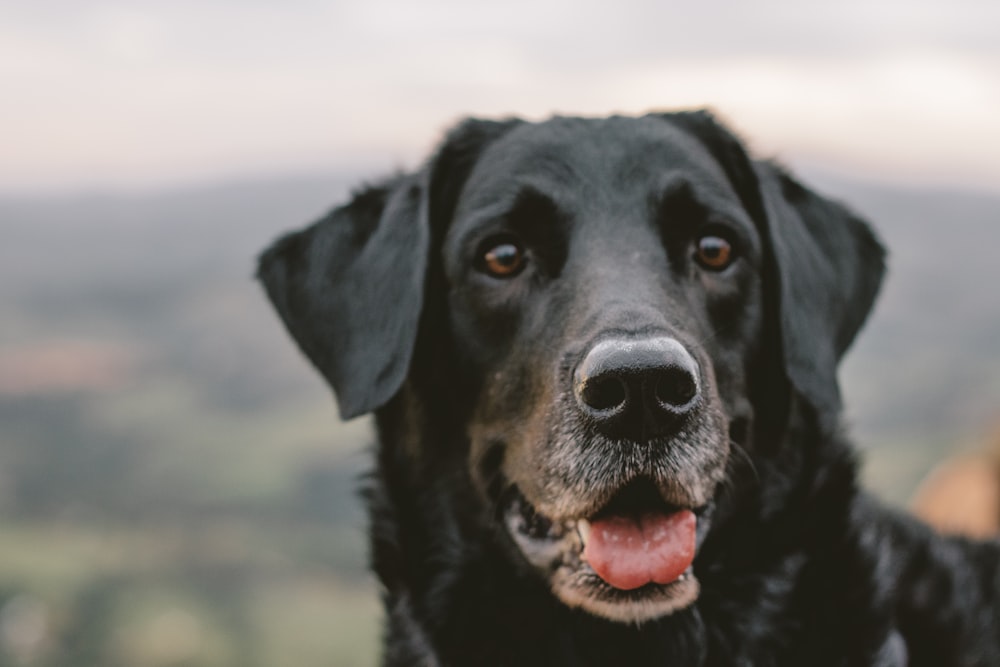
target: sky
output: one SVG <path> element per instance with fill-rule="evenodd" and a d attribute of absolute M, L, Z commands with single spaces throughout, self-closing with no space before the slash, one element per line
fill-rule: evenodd
<path fill-rule="evenodd" d="M 553 113 L 639 113 L 652 109 L 710 106 L 745 138 L 757 154 L 862 180 L 1000 191 L 1000 4 L 994 0 L 940 0 L 808 2 L 801 0 L 666 2 L 659 0 L 510 0 L 486 3 L 469 0 L 267 0 L 0 0 L 0 191 L 9 193 L 152 189 L 337 168 L 384 170 L 417 165 L 451 124 L 465 115 L 543 118 Z"/>

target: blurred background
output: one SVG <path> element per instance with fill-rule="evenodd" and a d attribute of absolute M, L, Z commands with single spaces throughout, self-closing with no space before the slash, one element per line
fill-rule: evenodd
<path fill-rule="evenodd" d="M 0 665 L 23 667 L 249 667 L 375 664 L 379 631 L 377 590 L 365 567 L 365 518 L 354 489 L 369 464 L 371 432 L 365 419 L 339 424 L 331 396 L 288 339 L 252 278 L 255 254 L 279 232 L 315 219 L 361 181 L 419 164 L 448 126 L 463 115 L 641 112 L 651 109 L 711 105 L 763 156 L 776 157 L 821 191 L 849 202 L 875 223 L 891 249 L 891 272 L 879 306 L 843 369 L 849 428 L 863 449 L 866 484 L 889 502 L 903 504 L 936 460 L 989 443 L 1000 409 L 1000 4 L 975 0 L 701 2 L 508 0 L 504 3 L 386 0 L 210 0 L 0 0 Z"/>

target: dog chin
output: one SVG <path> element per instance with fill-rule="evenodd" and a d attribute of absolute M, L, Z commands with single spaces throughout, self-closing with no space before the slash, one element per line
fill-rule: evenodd
<path fill-rule="evenodd" d="M 700 587 L 691 563 L 665 583 L 653 581 L 627 588 L 616 587 L 604 579 L 584 556 L 591 527 L 589 519 L 574 519 L 556 522 L 541 515 L 515 488 L 511 498 L 503 508 L 503 519 L 507 533 L 529 564 L 546 577 L 552 593 L 565 605 L 614 622 L 639 625 L 690 607 L 699 597 Z M 697 518 L 696 544 L 700 545 L 708 526 L 710 506 L 693 511 Z"/>
<path fill-rule="evenodd" d="M 597 616 L 616 622 L 639 625 L 689 607 L 697 600 L 700 590 L 698 582 L 692 572 L 688 571 L 677 580 L 669 584 L 650 584 L 634 590 L 622 591 L 609 586 L 593 573 L 565 571 L 561 567 L 551 578 L 552 591 L 557 598 L 569 607 L 575 607 Z"/>

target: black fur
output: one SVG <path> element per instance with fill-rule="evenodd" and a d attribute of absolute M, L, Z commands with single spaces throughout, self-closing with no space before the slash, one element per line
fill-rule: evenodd
<path fill-rule="evenodd" d="M 383 665 L 540 665 L 1000 665 L 997 545 L 940 538 L 920 523 L 885 509 L 858 489 L 854 454 L 837 429 L 841 405 L 835 368 L 872 306 L 883 271 L 883 249 L 867 225 L 845 208 L 816 194 L 773 165 L 751 160 L 735 138 L 704 111 L 629 119 L 554 119 L 543 124 L 468 120 L 453 130 L 424 168 L 363 191 L 322 221 L 280 240 L 262 256 L 259 276 L 295 340 L 335 389 L 344 418 L 375 410 L 379 439 L 376 469 L 367 492 L 371 516 L 373 566 L 383 586 L 387 619 Z M 546 573 L 531 564 L 503 523 L 513 493 L 556 515 L 565 504 L 593 509 L 640 477 L 695 504 L 702 489 L 711 493 L 698 524 L 708 526 L 693 567 L 701 591 L 694 603 L 636 625 L 568 606 Z M 622 443 L 601 436 L 573 402 L 569 378 L 582 353 L 609 335 L 644 336 L 650 332 L 679 339 L 701 364 L 704 395 L 694 415 L 674 432 Z M 706 272 L 691 261 L 691 240 L 717 229 L 733 238 L 740 259 L 722 273 Z M 528 266 L 512 279 L 489 277 L 477 263 L 491 239 L 517 239 L 527 251 Z"/>

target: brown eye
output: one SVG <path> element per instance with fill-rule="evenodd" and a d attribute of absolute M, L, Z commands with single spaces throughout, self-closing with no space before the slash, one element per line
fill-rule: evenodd
<path fill-rule="evenodd" d="M 695 256 L 698 263 L 704 268 L 715 271 L 720 271 L 728 267 L 735 258 L 733 249 L 729 241 L 719 236 L 707 235 L 697 239 Z"/>
<path fill-rule="evenodd" d="M 520 246 L 513 242 L 508 241 L 490 245 L 482 255 L 482 266 L 483 270 L 494 277 L 505 278 L 514 276 L 523 268 L 525 261 L 524 251 Z"/>

